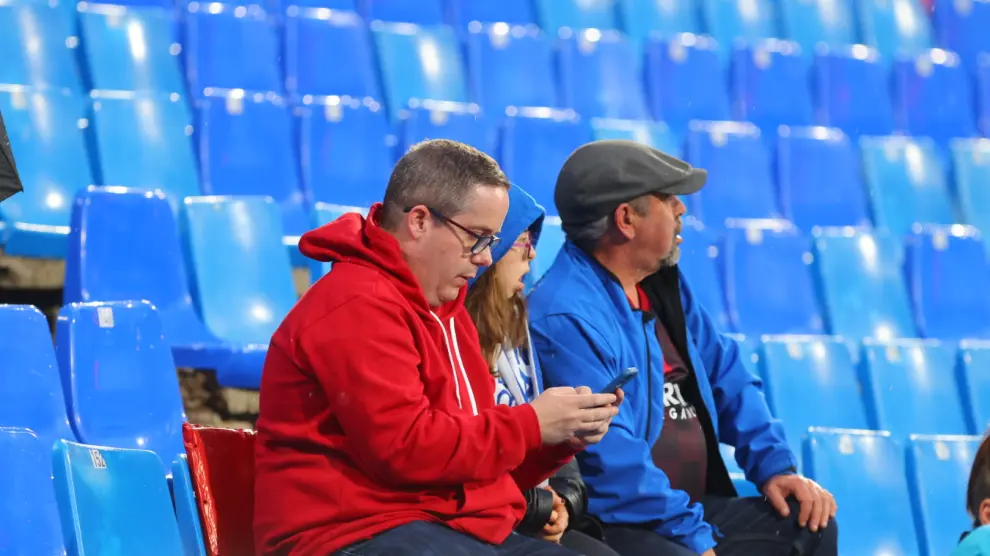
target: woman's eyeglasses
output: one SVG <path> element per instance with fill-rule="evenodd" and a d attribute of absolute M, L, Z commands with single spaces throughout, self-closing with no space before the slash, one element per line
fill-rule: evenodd
<path fill-rule="evenodd" d="M 517 248 L 523 250 L 524 255 L 528 258 L 532 255 L 533 243 L 529 237 L 524 239 L 520 239 L 515 242 L 512 247 Z"/>
<path fill-rule="evenodd" d="M 445 223 L 453 226 L 468 234 L 476 240 L 470 250 L 472 255 L 476 255 L 480 254 L 489 248 L 493 249 L 501 242 L 501 238 L 496 235 L 485 235 L 479 234 L 471 230 L 442 214 L 438 211 L 432 208 L 427 207 L 429 211 L 432 215 Z M 411 211 L 413 207 L 405 209 L 405 213 Z"/>

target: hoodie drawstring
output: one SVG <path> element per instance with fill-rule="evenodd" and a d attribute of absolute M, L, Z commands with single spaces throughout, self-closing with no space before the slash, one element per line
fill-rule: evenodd
<path fill-rule="evenodd" d="M 455 362 L 454 357 L 456 351 L 457 362 L 460 363 L 460 373 L 464 379 L 472 409 L 473 415 L 478 415 L 476 403 L 471 385 L 466 373 L 457 345 L 456 331 L 453 318 L 450 319 L 451 334 L 454 339 L 452 352 L 450 337 L 445 326 L 438 316 L 431 311 L 430 314 L 440 324 L 444 339 L 455 383 L 455 390 L 459 408 L 463 409 L 458 376 L 458 366 Z"/>

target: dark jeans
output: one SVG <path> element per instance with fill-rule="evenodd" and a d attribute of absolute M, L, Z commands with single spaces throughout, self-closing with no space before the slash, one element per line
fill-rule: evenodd
<path fill-rule="evenodd" d="M 604 543 L 580 531 L 571 530 L 564 533 L 561 539 L 560 544 L 574 552 L 583 556 L 618 556 L 620 555 Z"/>
<path fill-rule="evenodd" d="M 814 534 L 808 528 L 800 528 L 797 523 L 799 504 L 793 499 L 788 501 L 791 508 L 790 517 L 782 518 L 764 498 L 733 498 L 709 497 L 702 501 L 706 521 L 716 527 L 722 535 L 715 549 L 717 556 L 837 556 L 838 528 L 834 519 L 830 520 L 828 526 Z M 663 538 L 652 530 L 639 526 L 605 525 L 606 542 L 623 556 L 698 556 L 694 552 L 677 543 Z"/>
<path fill-rule="evenodd" d="M 512 533 L 501 545 L 492 545 L 484 542 L 440 524 L 420 521 L 416 521 L 396 527 L 368 540 L 360 542 L 337 551 L 333 556 L 527 556 L 576 556 L 575 552 L 556 544 Z"/>

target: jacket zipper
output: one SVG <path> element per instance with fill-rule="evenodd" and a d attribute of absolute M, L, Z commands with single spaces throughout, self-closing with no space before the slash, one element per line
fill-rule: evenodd
<path fill-rule="evenodd" d="M 646 371 L 648 400 L 647 411 L 647 423 L 645 439 L 649 444 L 651 431 L 652 417 L 652 374 L 651 370 L 652 364 L 651 350 L 649 338 L 648 321 L 644 312 L 643 317 L 643 326 L 646 342 L 646 362 L 647 360 Z"/>

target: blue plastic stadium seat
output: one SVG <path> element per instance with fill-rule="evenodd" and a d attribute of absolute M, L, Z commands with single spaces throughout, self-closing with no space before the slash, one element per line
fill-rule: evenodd
<path fill-rule="evenodd" d="M 292 10 L 285 18 L 285 51 L 286 89 L 290 95 L 301 97 L 307 95 L 321 96 L 326 95 L 381 99 L 375 60 L 368 30 L 363 20 L 354 12 L 315 9 Z M 333 71 L 326 71 L 327 59 L 335 59 Z"/>
<path fill-rule="evenodd" d="M 839 339 L 827 337 L 787 336 L 764 337 L 761 369 L 765 392 L 774 416 L 782 420 L 789 445 L 796 454 L 800 454 L 802 443 L 810 427 L 819 426 L 864 429 L 873 429 L 862 394 L 864 390 L 857 375 L 848 346 Z"/>
<path fill-rule="evenodd" d="M 707 169 L 709 177 L 704 188 L 693 196 L 695 214 L 709 226 L 719 230 L 729 218 L 755 219 L 766 218 L 778 218 L 780 214 L 774 188 L 770 156 L 758 130 L 753 124 L 737 122 L 696 122 L 691 123 L 686 143 L 686 160 L 695 167 Z"/>
<path fill-rule="evenodd" d="M 915 320 L 922 337 L 954 340 L 965 338 L 990 338 L 990 299 L 985 294 L 986 284 L 990 283 L 990 267 L 983 243 L 972 228 L 929 229 L 909 237 L 906 252 L 905 273 L 915 312 Z"/>
<path fill-rule="evenodd" d="M 501 0 L 497 2 L 489 2 L 473 0 L 448 0 L 448 21 L 465 29 L 472 22 L 478 22 L 484 24 L 503 22 L 512 25 L 522 25 L 535 24 L 535 16 L 532 4 L 529 0 Z"/>
<path fill-rule="evenodd" d="M 665 123 L 642 120 L 627 120 L 596 118 L 591 120 L 595 140 L 610 140 L 619 139 L 636 141 L 650 146 L 677 157 L 682 157 L 683 141 L 674 134 Z"/>
<path fill-rule="evenodd" d="M 64 7 L 53 7 L 41 2 L 30 3 L 6 3 L 0 7 L 0 52 L 6 53 L 5 60 L 0 69 L 0 84 L 13 84 L 47 88 L 64 88 L 77 93 L 83 89 L 75 57 L 78 39 L 74 34 L 74 23 L 71 18 L 73 14 Z"/>
<path fill-rule="evenodd" d="M 82 442 L 105 446 L 151 450 L 158 454 L 164 464 L 184 452 L 181 427 L 185 417 L 182 398 L 176 378 L 174 362 L 168 345 L 164 339 L 161 321 L 153 305 L 146 300 L 68 304 L 60 310 L 56 330 L 56 352 L 69 414 L 77 437 Z"/>
<path fill-rule="evenodd" d="M 911 232 L 914 224 L 952 224 L 956 222 L 942 163 L 935 143 L 929 138 L 890 137 L 876 138 L 865 137 L 860 139 L 867 189 L 872 201 L 874 221 L 877 227 L 885 228 L 898 237 Z"/>
<path fill-rule="evenodd" d="M 379 60 L 386 103 L 392 120 L 397 123 L 403 110 L 411 105 L 415 106 L 425 100 L 461 102 L 469 102 L 468 89 L 461 56 L 461 50 L 453 30 L 446 26 L 419 27 L 411 24 L 390 24 L 375 22 L 372 29 Z"/>
<path fill-rule="evenodd" d="M 765 139 L 772 141 L 776 139 L 778 125 L 799 126 L 811 125 L 813 121 L 812 97 L 808 85 L 809 65 L 807 59 L 802 56 L 796 43 L 778 40 L 766 40 L 754 44 L 748 48 L 734 49 L 732 65 L 733 114 L 736 119 L 752 122 L 761 128 Z"/>
<path fill-rule="evenodd" d="M 543 205 L 550 215 L 557 215 L 554 197 L 557 176 L 563 164 L 573 151 L 593 139 L 590 127 L 576 118 L 572 113 L 564 111 L 548 110 L 521 111 L 519 116 L 507 118 L 504 129 L 500 163 L 508 178 L 531 194 L 539 204 Z"/>
<path fill-rule="evenodd" d="M 696 34 L 701 32 L 701 28 L 695 2 L 691 0 L 677 0 L 673 1 L 659 0 L 618 0 L 617 5 L 619 19 L 622 28 L 634 43 L 642 43 L 651 36 L 670 37 L 680 33 L 691 33 Z"/>
<path fill-rule="evenodd" d="M 990 52 L 990 35 L 986 31 L 990 26 L 990 3 L 983 1 L 974 1 L 958 2 L 950 0 L 938 0 L 934 2 L 933 24 L 937 42 L 941 47 L 958 54 L 969 69 L 976 69 L 980 53 Z"/>
<path fill-rule="evenodd" d="M 879 430 L 888 430 L 895 438 L 904 439 L 911 434 L 969 434 L 969 427 L 964 415 L 954 370 L 955 362 L 955 350 L 953 345 L 932 340 L 901 339 L 881 342 L 868 339 L 864 341 L 863 377 L 867 399 L 875 401 L 874 413 Z"/>
<path fill-rule="evenodd" d="M 730 331 L 732 327 L 726 307 L 724 294 L 719 275 L 717 259 L 719 248 L 711 234 L 695 220 L 684 221 L 681 232 L 682 242 L 680 246 L 681 255 L 678 266 L 690 286 L 693 296 L 716 322 L 722 331 Z"/>
<path fill-rule="evenodd" d="M 359 0 L 268 0 L 268 9 L 274 12 L 283 11 L 287 14 L 292 14 L 300 9 L 305 10 L 310 8 L 323 9 L 335 11 L 344 11 L 358 13 Z"/>
<path fill-rule="evenodd" d="M 902 268 L 903 257 L 899 239 L 888 234 L 846 229 L 826 229 L 817 236 L 815 242 L 815 260 L 822 300 L 831 333 L 855 340 L 866 337 L 881 339 L 917 336 L 908 295 L 903 279 Z"/>
<path fill-rule="evenodd" d="M 701 11 L 708 33 L 716 39 L 723 48 L 722 55 L 727 60 L 730 53 L 729 49 L 737 42 L 750 42 L 781 36 L 777 29 L 773 3 L 768 0 L 700 0 Z"/>
<path fill-rule="evenodd" d="M 852 2 L 848 0 L 817 0 L 809 2 L 798 0 L 784 0 L 779 3 L 781 25 L 784 36 L 798 43 L 806 56 L 812 55 L 821 43 L 828 47 L 839 47 L 858 43 L 857 34 Z"/>
<path fill-rule="evenodd" d="M 368 209 L 364 207 L 360 207 L 340 205 L 324 203 L 317 203 L 314 212 L 317 227 L 321 227 L 334 221 L 346 213 L 356 212 L 366 216 Z M 308 259 L 308 264 L 310 275 L 311 283 L 314 283 L 331 270 L 332 263 Z"/>
<path fill-rule="evenodd" d="M 880 62 L 877 52 L 862 45 L 842 49 L 836 48 L 816 53 L 813 71 L 813 82 L 816 112 L 816 124 L 840 128 L 853 139 L 863 135 L 887 135 L 893 131 L 893 116 L 886 68 Z"/>
<path fill-rule="evenodd" d="M 976 77 L 977 89 L 978 125 L 984 136 L 990 136 L 990 55 L 980 55 Z"/>
<path fill-rule="evenodd" d="M 720 444 L 720 453 L 725 464 L 730 477 L 736 489 L 738 496 L 744 497 L 755 496 L 762 496 L 756 486 L 745 478 L 745 474 L 735 459 L 735 448 L 725 444 Z"/>
<path fill-rule="evenodd" d="M 899 56 L 914 57 L 932 47 L 930 23 L 920 0 L 862 0 L 856 2 L 862 38 L 865 44 L 878 50 L 881 55 L 881 62 L 888 66 Z"/>
<path fill-rule="evenodd" d="M 966 411 L 971 431 L 978 432 L 990 430 L 990 342 L 965 340 L 961 342 L 957 367 L 957 375 L 963 395 L 963 406 Z"/>
<path fill-rule="evenodd" d="M 161 195 L 139 190 L 93 187 L 80 194 L 73 209 L 64 291 L 64 302 L 148 300 L 156 306 L 175 364 L 180 367 L 218 370 L 221 384 L 226 385 L 227 368 L 247 367 L 260 374 L 265 353 L 223 342 L 209 332 L 195 312 L 187 283 L 187 274 L 175 217 L 167 202 Z"/>
<path fill-rule="evenodd" d="M 0 208 L 0 220 L 6 221 L 5 252 L 10 255 L 45 258 L 61 258 L 65 256 L 65 241 L 68 228 L 70 203 L 76 192 L 93 183 L 83 130 L 89 124 L 85 117 L 84 99 L 71 94 L 54 91 L 42 92 L 14 87 L 0 90 L 0 106 L 17 166 L 25 191 L 6 200 Z"/>
<path fill-rule="evenodd" d="M 908 444 L 907 465 L 908 479 L 917 523 L 921 523 L 919 541 L 926 554 L 935 555 L 952 553 L 958 543 L 961 532 L 972 529 L 972 518 L 968 516 L 965 502 L 969 473 L 980 443 L 981 437 L 912 435 Z"/>
<path fill-rule="evenodd" d="M 211 331 L 222 339 L 240 344 L 251 344 L 264 351 L 278 325 L 296 302 L 296 295 L 288 253 L 280 241 L 282 234 L 277 205 L 265 197 L 191 197 L 186 199 L 183 214 L 183 227 L 186 244 L 187 261 L 192 271 L 193 296 L 204 322 Z M 261 374 L 249 374 L 242 368 L 228 379 L 256 388 Z"/>
<path fill-rule="evenodd" d="M 666 122 L 675 133 L 683 136 L 687 131 L 689 121 L 693 119 L 710 120 L 728 120 L 730 116 L 728 95 L 726 90 L 724 74 L 719 60 L 717 43 L 708 37 L 682 33 L 665 41 L 650 41 L 645 48 L 645 72 L 648 100 L 654 119 Z"/>
<path fill-rule="evenodd" d="M 89 81 L 93 89 L 102 90 L 156 92 L 175 93 L 185 96 L 186 87 L 180 71 L 180 51 L 174 36 L 174 21 L 170 11 L 154 6 L 138 6 L 132 7 L 85 3 L 79 13 L 79 24 Z"/>
<path fill-rule="evenodd" d="M 573 109 L 584 117 L 599 117 L 629 119 L 647 119 L 647 113 L 640 72 L 639 49 L 617 31 L 584 30 L 559 40 L 558 57 L 563 106 Z"/>
<path fill-rule="evenodd" d="M 530 106 L 557 107 L 558 103 L 555 82 L 553 48 L 549 39 L 536 26 L 514 27 L 494 25 L 471 30 L 467 38 L 466 53 L 471 71 L 472 86 L 475 97 L 482 109 L 491 117 L 499 117 L 511 106 Z"/>
<path fill-rule="evenodd" d="M 615 0 L 535 0 L 535 7 L 540 26 L 550 34 L 554 35 L 562 28 L 569 28 L 573 30 L 590 28 L 603 29 L 617 29 L 617 23 L 615 9 Z"/>
<path fill-rule="evenodd" d="M 819 127 L 785 127 L 780 129 L 777 142 L 776 173 L 783 214 L 800 229 L 809 230 L 816 226 L 848 226 L 867 227 L 871 225 L 867 200 L 861 174 L 861 168 L 858 153 L 849 139 L 840 129 Z"/>
<path fill-rule="evenodd" d="M 44 556 L 64 556 L 65 552 L 51 475 L 51 446 L 46 445 L 30 429 L 0 427 L 0 451 L 4 456 L 0 461 L 0 492 L 5 493 L 0 503 L 0 517 L 5 525 L 5 533 L 0 545 L 5 553 Z"/>
<path fill-rule="evenodd" d="M 200 520 L 199 511 L 194 488 L 190 474 L 187 456 L 183 452 L 172 462 L 172 492 L 176 516 L 185 556 L 207 556 Z"/>
<path fill-rule="evenodd" d="M 400 152 L 405 152 L 416 143 L 429 139 L 450 139 L 470 145 L 493 156 L 496 152 L 498 127 L 480 114 L 477 105 L 441 102 L 437 103 L 430 101 L 421 107 L 408 110 L 401 121 L 401 133 Z"/>
<path fill-rule="evenodd" d="M 164 191 L 176 209 L 184 196 L 200 194 L 199 177 L 191 139 L 192 121 L 186 102 L 180 97 L 132 95 L 99 95 L 93 92 L 92 111 L 94 132 L 102 183 L 106 184 Z"/>
<path fill-rule="evenodd" d="M 822 317 L 817 306 L 810 267 L 813 258 L 810 252 L 811 242 L 806 237 L 778 223 L 774 229 L 762 229 L 757 227 L 735 228 L 727 230 L 719 258 L 724 262 L 724 284 L 727 304 L 735 331 L 748 335 L 771 334 L 821 334 L 825 331 Z"/>
<path fill-rule="evenodd" d="M 827 429 L 818 429 L 809 433 L 810 439 L 805 445 L 804 472 L 832 493 L 842 512 L 839 539 L 839 553 L 845 556 L 873 556 L 883 554 L 920 555 L 906 477 L 904 449 L 885 432 Z"/>
<path fill-rule="evenodd" d="M 528 278 L 534 285 L 553 264 L 559 252 L 566 240 L 559 217 L 549 216 L 545 218 L 537 246 L 536 258 L 531 263 L 531 269 Z"/>
<path fill-rule="evenodd" d="M 186 23 L 186 67 L 190 90 L 193 95 L 200 95 L 208 88 L 231 89 L 243 89 L 249 91 L 283 91 L 279 59 L 281 54 L 275 24 L 259 5 L 238 6 L 216 3 L 189 2 Z"/>
<path fill-rule="evenodd" d="M 30 428 L 38 437 L 47 450 L 57 438 L 75 439 L 66 412 L 64 399 L 48 324 L 43 314 L 34 306 L 12 305 L 0 305 L 0 329 L 5 332 L 0 337 L 0 349 L 4 362 L 0 377 L 0 426 Z"/>
<path fill-rule="evenodd" d="M 931 137 L 941 144 L 947 145 L 952 138 L 977 136 L 976 120 L 971 84 L 967 70 L 961 66 L 958 56 L 948 51 L 934 49 L 909 60 L 899 60 L 894 65 L 894 107 L 895 121 L 899 127 L 911 134 Z"/>
<path fill-rule="evenodd" d="M 974 226 L 982 232 L 990 234 L 990 140 L 982 139 L 959 139 L 951 141 L 951 151 L 953 166 L 954 190 L 959 200 L 958 204 L 964 222 Z"/>
<path fill-rule="evenodd" d="M 162 463 L 156 454 L 150 451 L 101 447 L 66 441 L 57 442 L 52 456 L 56 495 L 63 532 L 69 554 L 101 554 L 105 553 L 140 554 L 152 551 L 163 554 L 182 554 L 182 544 Z"/>
<path fill-rule="evenodd" d="M 395 158 L 387 120 L 382 110 L 374 106 L 370 107 L 351 102 L 342 102 L 335 104 L 315 105 L 299 111 L 300 145 L 303 181 L 314 196 L 316 201 L 348 205 L 367 206 L 382 200 Z"/>
<path fill-rule="evenodd" d="M 436 25 L 444 23 L 444 15 L 443 2 L 439 0 L 362 0 L 365 8 L 365 17 L 369 20 L 378 20 L 390 22 L 409 23 L 424 25 Z"/>
<path fill-rule="evenodd" d="M 299 184 L 298 167 L 294 152 L 291 116 L 283 100 L 276 97 L 265 98 L 260 95 L 248 95 L 241 97 L 231 94 L 225 97 L 217 96 L 203 100 L 200 105 L 199 149 L 202 168 L 202 191 L 209 195 L 263 195 L 272 197 L 281 207 L 285 232 L 289 235 L 299 235 L 308 229 L 309 217 L 304 194 Z"/>

